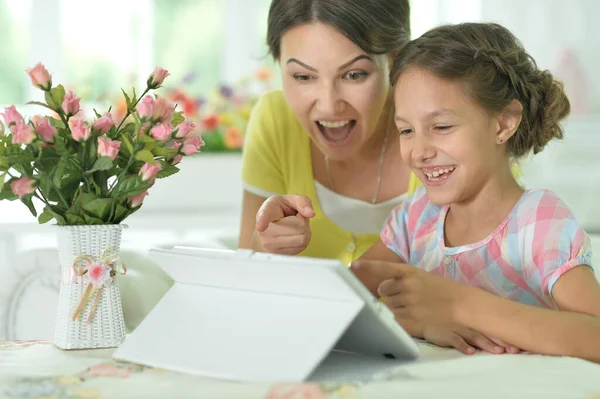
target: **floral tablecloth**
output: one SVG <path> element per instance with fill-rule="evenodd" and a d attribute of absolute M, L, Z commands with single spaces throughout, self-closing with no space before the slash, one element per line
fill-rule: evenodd
<path fill-rule="evenodd" d="M 526 355 L 487 355 L 463 356 L 454 350 L 438 348 L 421 342 L 422 360 L 401 366 L 367 383 L 344 383 L 340 382 L 322 383 L 240 383 L 210 379 L 136 365 L 115 362 L 111 358 L 112 350 L 96 350 L 62 351 L 47 341 L 0 341 L 0 398 L 88 399 L 105 398 L 136 398 L 287 399 L 371 398 L 429 398 L 433 397 L 488 398 L 520 398 L 524 397 L 600 399 L 600 366 L 579 359 Z"/>

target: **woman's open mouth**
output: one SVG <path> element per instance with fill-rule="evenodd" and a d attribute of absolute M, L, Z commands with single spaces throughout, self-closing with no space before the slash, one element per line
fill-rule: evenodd
<path fill-rule="evenodd" d="M 316 121 L 316 124 L 327 144 L 331 146 L 341 146 L 346 144 L 352 136 L 356 125 L 356 120 L 344 120 L 335 122 L 327 121 Z"/>

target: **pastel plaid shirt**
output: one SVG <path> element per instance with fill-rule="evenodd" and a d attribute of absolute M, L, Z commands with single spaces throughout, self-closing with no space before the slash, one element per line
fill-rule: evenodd
<path fill-rule="evenodd" d="M 555 194 L 548 190 L 527 190 L 503 222 L 487 238 L 472 244 L 447 248 L 444 241 L 444 220 L 450 206 L 439 206 L 430 202 L 424 187 L 420 187 L 414 194 L 392 211 L 381 234 L 382 242 L 400 257 L 404 263 L 411 264 L 424 270 L 464 284 L 480 288 L 493 294 L 527 304 L 551 308 L 555 307 L 551 294 L 553 285 L 562 274 L 579 265 L 592 266 L 592 251 L 589 236 L 580 226 L 568 206 Z"/>

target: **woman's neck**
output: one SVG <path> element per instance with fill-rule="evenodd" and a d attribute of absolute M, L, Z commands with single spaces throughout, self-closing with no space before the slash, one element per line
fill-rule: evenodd
<path fill-rule="evenodd" d="M 524 190 L 514 179 L 510 166 L 507 166 L 503 172 L 488 180 L 478 193 L 467 200 L 451 204 L 446 219 L 445 228 L 446 246 L 459 246 L 473 243 L 484 239 L 496 229 L 509 214 L 523 194 Z"/>

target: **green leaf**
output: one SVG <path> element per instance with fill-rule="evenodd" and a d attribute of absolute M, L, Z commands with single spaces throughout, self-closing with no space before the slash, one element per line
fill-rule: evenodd
<path fill-rule="evenodd" d="M 48 108 L 55 110 L 60 107 L 54 102 L 54 100 L 50 92 L 45 92 L 45 98 Z"/>
<path fill-rule="evenodd" d="M 66 146 L 66 142 L 64 138 L 59 136 L 55 136 L 55 147 L 57 154 L 62 155 L 69 153 Z"/>
<path fill-rule="evenodd" d="M 99 198 L 88 202 L 83 203 L 82 206 L 83 210 L 95 217 L 102 220 L 107 220 L 110 214 L 111 207 L 113 202 L 113 198 Z"/>
<path fill-rule="evenodd" d="M 105 156 L 101 156 L 103 157 L 98 158 L 90 170 L 84 172 L 84 175 L 89 175 L 95 173 L 93 172 L 110 170 L 113 166 L 113 162 L 110 157 Z"/>
<path fill-rule="evenodd" d="M 126 124 L 121 128 L 121 134 L 126 134 L 130 137 L 133 137 L 136 131 L 136 125 L 134 122 L 130 122 Z"/>
<path fill-rule="evenodd" d="M 176 126 L 185 121 L 185 117 L 183 116 L 183 112 L 180 111 L 180 112 L 175 113 L 171 121 L 172 126 L 176 127 Z"/>
<path fill-rule="evenodd" d="M 66 225 L 68 224 L 65 218 L 61 214 L 54 210 L 50 208 L 51 209 L 47 209 L 48 213 L 50 213 L 54 218 L 57 222 L 58 225 Z"/>
<path fill-rule="evenodd" d="M 101 219 L 86 214 L 83 215 L 85 222 L 85 224 L 90 225 L 101 225 L 106 223 Z"/>
<path fill-rule="evenodd" d="M 115 223 L 119 223 L 123 221 L 128 215 L 129 210 L 125 207 L 121 205 L 117 204 L 116 206 L 115 213 L 113 220 Z"/>
<path fill-rule="evenodd" d="M 71 211 L 67 211 L 65 214 L 65 219 L 68 225 L 85 225 L 86 223 L 85 219 L 81 216 Z"/>
<path fill-rule="evenodd" d="M 91 162 L 95 162 L 98 156 L 97 151 L 97 147 L 95 141 L 90 141 L 86 143 L 86 144 L 88 152 L 88 156 L 87 161 L 85 166 L 89 165 Z"/>
<path fill-rule="evenodd" d="M 62 103 L 64 99 L 65 94 L 65 90 L 63 86 L 59 84 L 59 85 L 54 88 L 50 90 L 50 93 L 54 102 L 57 106 L 57 108 L 61 108 L 62 107 Z"/>
<path fill-rule="evenodd" d="M 126 151 L 124 151 L 126 155 L 130 156 L 133 152 L 134 150 L 133 145 L 131 141 L 127 135 L 123 135 L 121 139 L 121 141 L 124 145 L 125 146 L 120 148 L 121 152 L 124 148 Z"/>
<path fill-rule="evenodd" d="M 126 101 L 126 106 L 128 110 L 132 108 L 131 107 L 132 103 L 130 98 L 126 92 L 122 89 L 121 89 Z"/>
<path fill-rule="evenodd" d="M 71 183 L 80 179 L 82 175 L 81 165 L 78 159 L 68 154 L 64 154 L 61 158 L 58 164 L 52 180 L 56 188 L 59 189 L 63 186 L 64 183 Z"/>
<path fill-rule="evenodd" d="M 99 114 L 95 108 L 93 108 L 94 113 L 97 119 L 99 119 L 103 116 L 100 114 Z"/>
<path fill-rule="evenodd" d="M 4 187 L 5 182 L 5 178 L 7 174 L 7 172 L 0 174 L 0 193 Z"/>
<path fill-rule="evenodd" d="M 33 203 L 32 199 L 32 195 L 26 195 L 28 196 L 24 196 L 21 200 L 28 208 L 34 217 L 37 217 L 37 212 Z"/>
<path fill-rule="evenodd" d="M 149 163 L 149 164 L 153 164 L 155 163 L 154 159 L 154 155 L 150 151 L 146 150 L 140 150 L 135 154 L 134 158 L 137 160 Z"/>
<path fill-rule="evenodd" d="M 44 224 L 54 219 L 54 216 L 47 206 L 46 206 L 41 214 L 39 215 L 38 220 L 39 224 Z"/>
<path fill-rule="evenodd" d="M 51 125 L 58 129 L 66 129 L 65 125 L 61 120 L 53 118 L 48 118 L 50 122 Z"/>
<path fill-rule="evenodd" d="M 177 152 L 177 148 L 167 147 L 157 147 L 153 149 L 152 148 L 152 153 L 156 156 L 171 156 L 176 154 Z"/>
<path fill-rule="evenodd" d="M 29 164 L 35 160 L 33 153 L 27 151 L 15 146 L 7 147 L 3 156 L 3 160 L 11 166 L 22 164 Z"/>
<path fill-rule="evenodd" d="M 180 170 L 179 168 L 166 162 L 161 160 L 160 163 L 162 167 L 162 170 L 156 175 L 157 179 L 159 179 L 167 177 L 172 175 L 176 173 Z"/>
<path fill-rule="evenodd" d="M 119 182 L 115 188 L 115 196 L 118 198 L 129 197 L 137 195 L 142 193 L 150 188 L 153 182 L 147 181 L 143 181 L 137 176 L 131 176 L 126 178 Z"/>
<path fill-rule="evenodd" d="M 2 191 L 0 191 L 0 200 L 10 200 L 10 201 L 18 199 L 18 196 L 15 194 L 9 189 L 8 190 L 6 185 Z"/>

